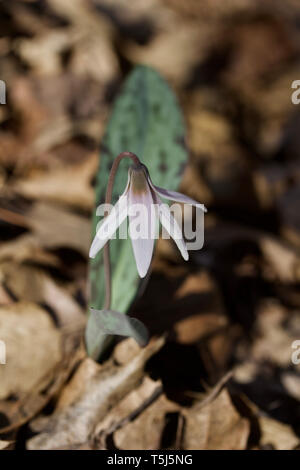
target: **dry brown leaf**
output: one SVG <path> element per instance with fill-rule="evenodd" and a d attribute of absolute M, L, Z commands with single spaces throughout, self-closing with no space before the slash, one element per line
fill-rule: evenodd
<path fill-rule="evenodd" d="M 65 385 L 60 394 L 56 406 L 56 412 L 65 409 L 75 403 L 85 391 L 86 387 L 86 383 L 90 383 L 97 374 L 101 370 L 102 366 L 84 355 L 84 356 L 71 380 Z M 47 428 L 48 422 L 51 422 L 51 416 L 40 415 L 31 422 L 31 429 L 36 433 L 42 431 Z"/>
<path fill-rule="evenodd" d="M 84 326 L 85 321 L 85 317 L 82 310 L 65 287 L 57 283 L 41 269 L 31 266 L 21 265 L 9 262 L 0 264 L 0 272 L 4 282 L 16 299 L 37 303 L 44 304 L 50 307 L 55 313 L 60 326 L 72 325 L 77 328 Z"/>
<path fill-rule="evenodd" d="M 6 365 L 0 367 L 0 397 L 4 398 L 11 394 L 17 394 L 30 391 L 41 379 L 57 365 L 61 358 L 61 336 L 59 331 L 54 326 L 49 314 L 35 304 L 22 302 L 18 302 L 10 305 L 0 307 L 0 339 L 6 343 Z"/>
<path fill-rule="evenodd" d="M 13 108 L 18 115 L 19 115 L 22 122 L 21 131 L 21 135 L 25 141 L 22 144 L 24 148 L 21 154 L 23 158 L 28 155 L 27 149 L 24 144 L 28 145 L 31 141 L 38 133 L 42 127 L 46 124 L 49 117 L 49 111 L 37 98 L 35 91 L 34 82 L 28 76 L 15 76 L 11 85 L 11 100 Z"/>
<path fill-rule="evenodd" d="M 241 384 L 245 384 L 250 383 L 254 380 L 258 372 L 258 367 L 257 363 L 252 360 L 248 360 L 250 361 L 244 361 L 240 364 L 237 365 L 234 369 L 234 377 L 237 382 Z"/>
<path fill-rule="evenodd" d="M 248 421 L 240 416 L 233 406 L 229 394 L 225 388 L 215 400 L 198 410 L 196 405 L 190 409 L 183 412 L 186 420 L 184 438 L 184 448 L 187 450 L 242 450 L 246 449 L 250 428 Z"/>
<path fill-rule="evenodd" d="M 47 0 L 40 9 L 33 0 L 14 2 L 0 2 L 0 45 L 1 77 L 8 85 L 7 105 L 0 107 L 0 187 L 1 191 L 0 302 L 0 341 L 2 309 L 10 309 L 8 322 L 17 317 L 12 335 L 25 328 L 25 336 L 13 352 L 22 368 L 37 341 L 43 342 L 42 360 L 48 365 L 51 349 L 38 328 L 42 318 L 51 334 L 57 335 L 50 315 L 62 326 L 58 334 L 62 339 L 62 359 L 25 392 L 12 386 L 7 400 L 0 400 L 0 413 L 10 424 L 3 432 L 17 430 L 27 422 L 38 435 L 27 444 L 33 448 L 102 449 L 117 443 L 122 448 L 168 447 L 177 448 L 246 448 L 250 424 L 236 412 L 243 408 L 253 426 L 248 445 L 254 448 L 299 449 L 299 438 L 295 436 L 299 382 L 298 368 L 291 361 L 293 339 L 299 339 L 299 294 L 296 286 L 300 279 L 299 244 L 299 121 L 296 106 L 291 104 L 291 84 L 299 75 L 300 31 L 295 20 L 300 14 L 299 0 L 226 0 L 143 0 Z M 90 153 L 100 142 L 117 87 L 138 62 L 153 65 L 175 88 L 187 122 L 191 164 L 187 167 L 181 187 L 185 193 L 207 205 L 205 244 L 202 252 L 193 252 L 189 263 L 183 263 L 175 245 L 160 239 L 156 253 L 154 275 L 135 307 L 153 332 L 170 331 L 170 341 L 150 368 L 168 388 L 169 396 L 200 399 L 190 410 L 167 400 L 161 387 L 142 373 L 129 370 L 141 351 L 131 339 L 117 344 L 108 363 L 101 366 L 86 358 L 79 326 L 84 324 L 83 314 L 73 295 L 85 293 L 85 266 L 90 240 L 89 214 L 94 202 L 93 182 L 99 157 Z M 46 305 L 50 311 L 34 312 L 34 323 L 15 309 L 17 297 Z M 229 368 L 233 366 L 235 401 L 231 401 L 222 381 L 203 395 L 198 387 L 216 382 Z M 1 448 L 15 447 L 2 432 Z M 33 373 L 46 369 L 34 356 Z M 18 449 L 28 434 L 16 433 Z M 10 363 L 0 366 L 0 373 L 10 368 Z M 68 276 L 68 281 L 57 280 L 56 275 Z M 236 224 L 219 222 L 229 218 Z M 246 404 L 246 392 L 253 402 Z"/>
<path fill-rule="evenodd" d="M 99 12 L 94 10 L 91 5 L 82 0 L 65 0 L 63 3 L 58 0 L 49 0 L 52 9 L 58 14 L 70 21 L 72 26 L 74 39 L 72 44 L 74 48 L 70 66 L 76 74 L 83 74 L 89 76 L 99 82 L 105 84 L 116 78 L 119 73 L 119 64 L 113 46 L 114 33 L 110 24 Z"/>
<path fill-rule="evenodd" d="M 125 340 L 119 342 L 114 349 L 113 354 L 114 359 L 118 364 L 123 365 L 127 363 L 135 357 L 139 351 L 139 346 L 137 342 L 132 338 L 128 338 L 125 342 Z"/>
<path fill-rule="evenodd" d="M 72 31 L 67 28 L 63 30 L 52 30 L 45 32 L 41 35 L 32 39 L 19 39 L 15 44 L 16 51 L 24 61 L 30 65 L 36 73 L 43 75 L 48 75 L 61 73 L 62 67 L 61 55 L 66 49 L 72 45 Z"/>
<path fill-rule="evenodd" d="M 283 326 L 287 320 L 291 321 L 292 317 L 291 312 L 286 311 L 281 305 L 273 301 L 266 301 L 260 307 L 257 318 L 257 332 L 258 336 L 253 345 L 251 356 L 257 361 L 271 361 L 282 367 L 291 365 L 291 356 L 293 351 L 291 346 L 294 340 L 298 339 L 297 330 L 293 333 Z M 294 312 L 295 319 L 300 326 L 300 317 L 298 312 Z"/>
<path fill-rule="evenodd" d="M 216 284 L 211 276 L 207 272 L 203 271 L 202 273 L 189 275 L 176 292 L 174 296 L 178 299 L 182 299 L 190 295 L 202 295 L 202 302 L 200 302 L 201 297 L 199 297 L 199 303 L 201 306 L 199 312 L 177 321 L 174 327 L 177 339 L 180 343 L 187 344 L 195 342 L 226 326 L 228 322 L 223 312 L 223 306 L 221 297 Z M 212 302 L 207 302 L 207 298 L 211 298 Z"/>
<path fill-rule="evenodd" d="M 160 449 L 162 436 L 168 413 L 178 413 L 180 409 L 179 405 L 168 400 L 164 395 L 162 395 L 152 404 L 137 418 L 133 421 L 127 424 L 122 428 L 116 431 L 114 435 L 114 442 L 117 447 L 122 450 L 143 450 Z"/>
<path fill-rule="evenodd" d="M 276 277 L 282 282 L 294 282 L 300 279 L 300 257 L 297 251 L 283 242 L 274 238 L 266 236 L 260 236 L 260 246 L 267 261 L 269 262 L 276 274 Z"/>
<path fill-rule="evenodd" d="M 2 283 L 2 276 L 0 275 L 1 282 L 0 285 L 0 305 L 5 305 L 13 302 L 13 300 L 11 296 L 10 296 L 5 288 Z"/>
<path fill-rule="evenodd" d="M 90 358 L 86 357 L 81 363 L 69 383 L 64 387 L 57 403 L 56 410 L 62 410 L 66 408 L 76 402 L 85 391 L 86 387 L 86 383 L 91 382 L 96 375 L 100 372 L 103 367 Z"/>
<path fill-rule="evenodd" d="M 16 430 L 29 421 L 48 404 L 48 403 L 60 390 L 74 368 L 82 359 L 85 355 L 85 350 L 79 346 L 79 335 L 74 333 L 65 336 L 63 347 L 63 357 L 57 366 L 50 371 L 46 371 L 46 375 L 42 377 L 39 383 L 27 393 L 23 394 L 18 400 L 13 402 L 9 399 L 1 402 L 0 409 L 7 417 L 10 424 L 1 428 L 0 433 L 4 435 Z"/>
<path fill-rule="evenodd" d="M 136 63 L 142 63 L 153 67 L 157 70 L 172 83 L 177 85 L 184 85 L 188 80 L 192 68 L 205 58 L 205 50 L 208 43 L 214 40 L 215 31 L 210 25 L 204 24 L 199 29 L 199 24 L 191 22 L 184 23 L 180 18 L 173 17 L 165 29 L 166 25 L 164 23 L 164 29 L 159 31 L 149 45 L 141 46 L 134 43 L 125 43 L 122 51 L 126 58 Z"/>
<path fill-rule="evenodd" d="M 141 385 L 131 392 L 113 408 L 99 424 L 96 428 L 94 435 L 98 436 L 102 434 L 107 435 L 116 431 L 116 429 L 122 428 L 135 418 L 133 415 L 143 413 L 148 401 L 157 390 L 161 390 L 161 381 L 154 381 L 148 377 L 145 376 Z"/>
<path fill-rule="evenodd" d="M 231 24 L 230 31 L 227 31 L 227 39 L 233 42 L 235 50 L 225 74 L 225 78 L 233 84 L 237 82 L 243 88 L 249 87 L 258 89 L 262 77 L 267 73 L 270 75 L 277 68 L 279 64 L 287 63 L 292 57 L 295 51 L 292 38 L 287 32 L 282 22 L 278 20 L 275 15 L 268 14 L 263 20 L 259 17 L 249 21 L 235 23 Z M 270 87 L 265 91 L 270 91 Z"/>
<path fill-rule="evenodd" d="M 33 205 L 32 209 L 28 211 L 25 217 L 28 225 L 39 240 L 42 246 L 47 248 L 66 247 L 77 250 L 87 256 L 90 243 L 90 219 L 76 214 L 51 204 L 39 203 Z"/>
<path fill-rule="evenodd" d="M 0 440 L 0 450 L 11 450 L 13 447 L 13 442 L 11 441 Z"/>
<path fill-rule="evenodd" d="M 8 6 L 9 11 L 17 25 L 24 31 L 25 31 L 31 35 L 38 35 L 42 33 L 51 26 L 51 22 L 47 16 L 40 16 L 35 14 L 34 10 L 29 7 L 30 2 L 23 1 L 13 5 L 10 3 Z"/>
<path fill-rule="evenodd" d="M 248 165 L 245 152 L 236 143 L 234 126 L 220 112 L 216 112 L 209 109 L 205 109 L 208 105 L 205 101 L 206 89 L 195 96 L 188 108 L 189 142 L 191 149 L 197 157 L 197 161 L 201 164 L 201 173 L 200 178 L 196 176 L 200 182 L 197 197 L 205 196 L 207 192 L 222 205 L 230 202 L 235 204 L 253 204 L 254 200 Z M 205 179 L 205 185 L 202 183 Z M 222 96 L 218 99 L 222 100 Z M 194 171 L 198 171 L 195 167 Z"/>
<path fill-rule="evenodd" d="M 266 416 L 260 416 L 259 419 L 260 433 L 261 431 L 260 446 L 266 446 L 271 445 L 274 449 L 279 450 L 291 450 L 295 448 L 299 443 L 299 439 L 293 431 L 292 427 L 270 418 Z"/>
<path fill-rule="evenodd" d="M 147 360 L 159 350 L 164 345 L 164 340 L 161 338 L 152 342 L 144 349 L 131 361 L 127 365 L 118 367 L 109 366 L 99 370 L 95 375 L 92 374 L 91 381 L 84 383 L 84 389 L 79 397 L 66 408 L 55 411 L 51 416 L 42 432 L 28 441 L 28 449 L 42 449 L 69 448 L 71 446 L 86 443 L 100 420 L 103 419 L 109 410 L 113 406 L 140 383 L 143 374 L 143 370 Z"/>
<path fill-rule="evenodd" d="M 65 115 L 61 115 L 48 119 L 46 125 L 42 126 L 41 127 L 38 134 L 32 142 L 31 147 L 33 153 L 38 154 L 45 154 L 52 149 L 69 141 L 76 133 L 76 129 L 69 117 Z"/>
<path fill-rule="evenodd" d="M 52 203 L 36 202 L 28 211 L 21 216 L 22 220 L 20 226 L 31 230 L 31 233 L 26 233 L 0 246 L 0 260 L 8 259 L 20 262 L 27 260 L 53 265 L 57 265 L 59 261 L 56 255 L 46 252 L 43 248 L 49 249 L 58 248 L 70 248 L 78 251 L 83 255 L 87 256 L 90 242 L 90 220 L 86 217 L 71 212 L 62 207 L 56 206 Z M 11 212 L 13 216 L 18 214 Z"/>
<path fill-rule="evenodd" d="M 121 0 L 98 0 L 103 8 L 110 12 L 112 17 L 123 24 L 134 29 L 134 24 L 138 26 L 140 22 L 149 24 L 154 33 L 148 43 L 144 45 L 139 44 L 125 37 L 121 45 L 123 54 L 133 63 L 140 63 L 152 66 L 173 83 L 182 85 L 186 83 L 192 70 L 205 56 L 207 47 L 215 41 L 215 30 L 210 23 L 195 21 L 186 19 L 171 8 L 166 7 L 161 0 L 149 0 L 141 2 L 135 0 L 128 2 Z"/>
<path fill-rule="evenodd" d="M 259 436 L 258 448 L 272 448 L 276 450 L 290 450 L 295 448 L 299 443 L 299 439 L 294 432 L 292 427 L 270 417 L 261 411 L 256 404 L 251 401 L 246 395 L 242 394 L 240 397 L 243 404 L 248 410 L 249 415 L 256 419 L 259 429 L 258 438 Z M 254 448 L 257 449 L 256 445 Z"/>
<path fill-rule="evenodd" d="M 282 282 L 286 283 L 291 282 L 298 282 L 300 278 L 300 257 L 297 249 L 280 238 L 270 235 L 265 232 L 236 224 L 216 222 L 217 220 L 207 219 L 211 224 L 207 224 L 206 237 L 207 241 L 210 242 L 223 244 L 228 243 L 234 243 L 241 239 L 253 241 L 258 244 L 266 261 L 270 266 L 274 272 L 276 278 Z"/>
<path fill-rule="evenodd" d="M 19 263 L 26 262 L 34 262 L 50 266 L 58 266 L 60 262 L 57 256 L 46 251 L 40 246 L 43 245 L 42 241 L 36 235 L 26 233 L 0 246 L 0 258 L 1 262 L 9 260 Z M 44 245 L 47 246 L 47 243 Z"/>
<path fill-rule="evenodd" d="M 90 183 L 97 170 L 98 164 L 98 155 L 92 154 L 85 162 L 69 167 L 64 167 L 49 172 L 39 172 L 26 179 L 18 181 L 13 188 L 17 193 L 29 198 L 47 201 L 51 201 L 66 204 L 84 209 L 89 210 L 93 207 L 94 199 L 94 192 Z"/>

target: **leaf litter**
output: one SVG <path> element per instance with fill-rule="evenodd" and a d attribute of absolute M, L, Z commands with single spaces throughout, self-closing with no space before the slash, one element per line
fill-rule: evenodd
<path fill-rule="evenodd" d="M 1 77 L 10 89 L 6 107 L 0 106 L 0 339 L 7 343 L 7 364 L 0 364 L 0 448 L 57 449 L 104 449 L 113 446 L 120 449 L 297 449 L 300 444 L 299 365 L 292 363 L 292 342 L 300 339 L 299 252 L 299 144 L 297 107 L 290 105 L 291 83 L 299 77 L 299 6 L 296 1 L 239 2 L 189 1 L 149 0 L 145 2 L 48 0 L 43 11 L 36 1 L 5 2 L 0 5 L 3 36 L 0 42 Z M 204 249 L 192 253 L 189 264 L 182 263 L 172 245 L 164 240 L 158 243 L 151 280 L 129 312 L 148 326 L 152 339 L 144 350 L 131 339 L 118 340 L 107 359 L 99 365 L 86 357 L 83 342 L 88 293 L 86 280 L 98 150 L 115 94 L 129 71 L 140 62 L 153 66 L 171 83 L 185 113 L 190 159 L 179 189 L 208 206 Z"/>

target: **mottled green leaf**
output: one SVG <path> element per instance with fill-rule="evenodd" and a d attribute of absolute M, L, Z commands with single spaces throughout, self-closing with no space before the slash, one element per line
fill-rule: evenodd
<path fill-rule="evenodd" d="M 173 190 L 177 190 L 187 157 L 187 153 L 184 143 L 184 127 L 182 115 L 174 95 L 167 84 L 155 70 L 139 65 L 130 75 L 126 81 L 120 94 L 115 103 L 101 147 L 100 165 L 96 185 L 96 206 L 104 202 L 106 188 L 110 169 L 115 156 L 124 151 L 130 151 L 136 154 L 148 168 L 154 184 Z M 121 240 L 117 239 L 111 241 L 110 246 L 112 273 L 112 309 L 126 313 L 136 295 L 139 285 L 139 278 L 135 264 L 130 240 Z M 91 298 L 90 305 L 97 309 L 101 309 L 105 300 L 103 258 L 101 251 L 95 259 L 91 260 L 90 271 Z M 128 167 L 131 163 L 130 159 L 125 159 L 121 162 L 115 181 L 113 196 L 113 204 L 126 187 Z M 92 236 L 94 236 L 99 217 L 94 216 Z"/>
<path fill-rule="evenodd" d="M 99 357 L 100 349 L 104 335 L 117 335 L 134 338 L 141 347 L 143 347 L 147 345 L 149 338 L 149 334 L 147 329 L 143 323 L 137 319 L 112 310 L 98 310 L 91 308 L 86 330 L 85 337 L 88 355 L 96 360 Z"/>

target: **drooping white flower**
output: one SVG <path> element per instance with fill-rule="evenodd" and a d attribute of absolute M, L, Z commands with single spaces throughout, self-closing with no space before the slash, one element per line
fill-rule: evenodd
<path fill-rule="evenodd" d="M 130 167 L 128 177 L 128 182 L 125 190 L 113 208 L 109 215 L 104 218 L 102 224 L 96 234 L 91 246 L 89 256 L 93 259 L 98 252 L 114 234 L 118 228 L 128 215 L 129 221 L 129 231 L 138 272 L 142 279 L 146 275 L 150 265 L 153 253 L 155 237 L 155 228 L 156 220 L 158 217 L 162 225 L 175 242 L 185 260 L 188 260 L 188 253 L 181 229 L 179 225 L 167 205 L 162 203 L 160 197 L 166 198 L 172 201 L 195 206 L 206 212 L 205 206 L 179 192 L 171 191 L 155 186 L 151 180 L 148 171 L 144 164 L 141 164 Z M 135 216 L 134 210 L 137 206 L 143 208 L 142 224 L 144 221 L 145 231 L 140 236 L 132 235 Z"/>

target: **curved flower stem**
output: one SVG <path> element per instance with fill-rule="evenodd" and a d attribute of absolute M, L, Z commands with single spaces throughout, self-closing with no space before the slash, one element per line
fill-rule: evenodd
<path fill-rule="evenodd" d="M 114 181 L 117 170 L 120 163 L 122 159 L 127 157 L 131 159 L 135 165 L 142 165 L 139 159 L 133 152 L 121 152 L 115 159 L 112 166 L 109 177 L 106 193 L 105 200 L 105 204 L 110 204 L 111 202 Z M 103 257 L 104 261 L 105 279 L 105 298 L 104 309 L 110 309 L 111 305 L 111 265 L 110 261 L 109 240 L 108 240 L 104 247 Z M 105 216 L 109 215 L 106 212 Z"/>

